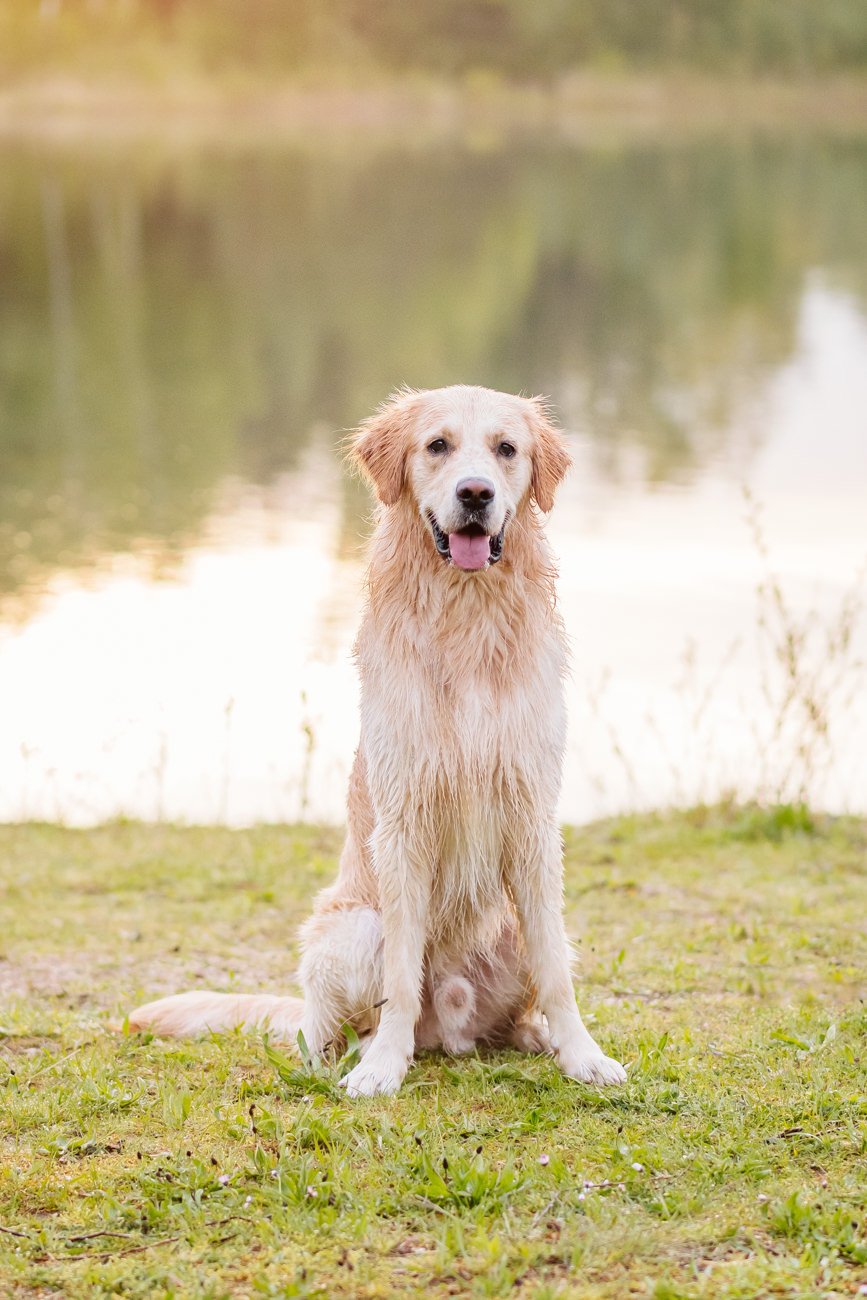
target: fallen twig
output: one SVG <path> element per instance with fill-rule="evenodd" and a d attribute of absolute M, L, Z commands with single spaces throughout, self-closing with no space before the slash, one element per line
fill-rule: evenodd
<path fill-rule="evenodd" d="M 63 1258 L 69 1261 L 84 1259 L 97 1259 L 105 1261 L 112 1259 L 143 1252 L 147 1250 L 175 1242 L 182 1239 L 186 1234 L 178 1234 L 173 1236 L 142 1244 L 117 1251 L 97 1252 L 84 1252 L 63 1257 L 49 1257 L 55 1260 Z"/>
<path fill-rule="evenodd" d="M 235 1232 L 234 1233 L 226 1234 L 209 1243 L 209 1245 L 215 1245 L 222 1244 L 234 1240 L 242 1234 Z"/>
<path fill-rule="evenodd" d="M 220 1227 L 232 1222 L 239 1221 L 251 1223 L 256 1221 L 248 1216 L 237 1214 L 218 1220 L 205 1221 L 203 1226 L 208 1227 Z M 265 1217 L 270 1219 L 271 1215 Z"/>
<path fill-rule="evenodd" d="M 131 1239 L 135 1239 L 137 1234 L 110 1230 L 99 1230 L 81 1234 L 67 1238 L 67 1244 L 75 1243 L 100 1237 L 113 1237 Z"/>

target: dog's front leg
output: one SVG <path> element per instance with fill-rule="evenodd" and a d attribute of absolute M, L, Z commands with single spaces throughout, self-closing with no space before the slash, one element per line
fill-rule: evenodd
<path fill-rule="evenodd" d="M 626 1074 L 621 1064 L 604 1054 L 584 1024 L 577 1007 L 571 976 L 569 948 L 562 916 L 562 856 L 559 832 L 554 825 L 541 829 L 533 835 L 529 845 L 525 841 L 520 857 L 512 857 L 508 867 L 508 883 L 521 927 L 527 958 L 541 1008 L 547 1017 L 551 1044 L 565 1073 L 587 1083 L 608 1084 L 625 1082 Z"/>
<path fill-rule="evenodd" d="M 375 1038 L 364 1057 L 342 1081 L 349 1095 L 353 1097 L 395 1093 L 402 1083 L 413 1057 L 415 1028 L 420 1012 L 427 923 L 432 867 L 423 843 L 402 823 L 391 826 L 380 823 L 372 839 L 374 867 L 378 878 L 383 928 L 383 996 L 385 1000 Z"/>

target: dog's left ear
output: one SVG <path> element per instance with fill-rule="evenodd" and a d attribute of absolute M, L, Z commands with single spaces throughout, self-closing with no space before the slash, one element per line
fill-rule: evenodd
<path fill-rule="evenodd" d="M 416 402 L 419 395 L 416 391 L 405 389 L 395 393 L 367 420 L 360 426 L 351 443 L 352 458 L 371 481 L 381 502 L 388 507 L 397 503 L 403 489 L 411 429 L 416 415 Z"/>
<path fill-rule="evenodd" d="M 542 512 L 547 513 L 553 508 L 555 491 L 573 462 L 561 434 L 552 421 L 548 407 L 544 399 L 536 397 L 528 400 L 528 420 L 534 439 L 532 458 L 531 494 Z"/>

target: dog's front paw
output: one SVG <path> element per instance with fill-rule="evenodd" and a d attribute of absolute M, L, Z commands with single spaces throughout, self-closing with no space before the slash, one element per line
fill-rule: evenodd
<path fill-rule="evenodd" d="M 403 1058 L 377 1051 L 374 1044 L 358 1064 L 340 1081 L 340 1086 L 344 1087 L 348 1095 L 353 1098 L 380 1095 L 390 1095 L 398 1091 L 407 1072 L 408 1064 Z"/>
<path fill-rule="evenodd" d="M 593 1053 L 566 1052 L 562 1050 L 559 1054 L 559 1064 L 567 1075 L 584 1083 L 601 1085 L 623 1084 L 627 1077 L 624 1067 L 617 1061 L 604 1055 L 601 1051 Z"/>

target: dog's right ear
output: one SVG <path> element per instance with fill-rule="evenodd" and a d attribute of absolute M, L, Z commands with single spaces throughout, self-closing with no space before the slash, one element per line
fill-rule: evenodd
<path fill-rule="evenodd" d="M 394 505 L 399 499 L 403 488 L 412 426 L 415 419 L 418 392 L 404 389 L 395 393 L 380 407 L 376 413 L 361 425 L 354 437 L 351 446 L 351 457 L 372 483 L 379 499 L 386 506 Z"/>

